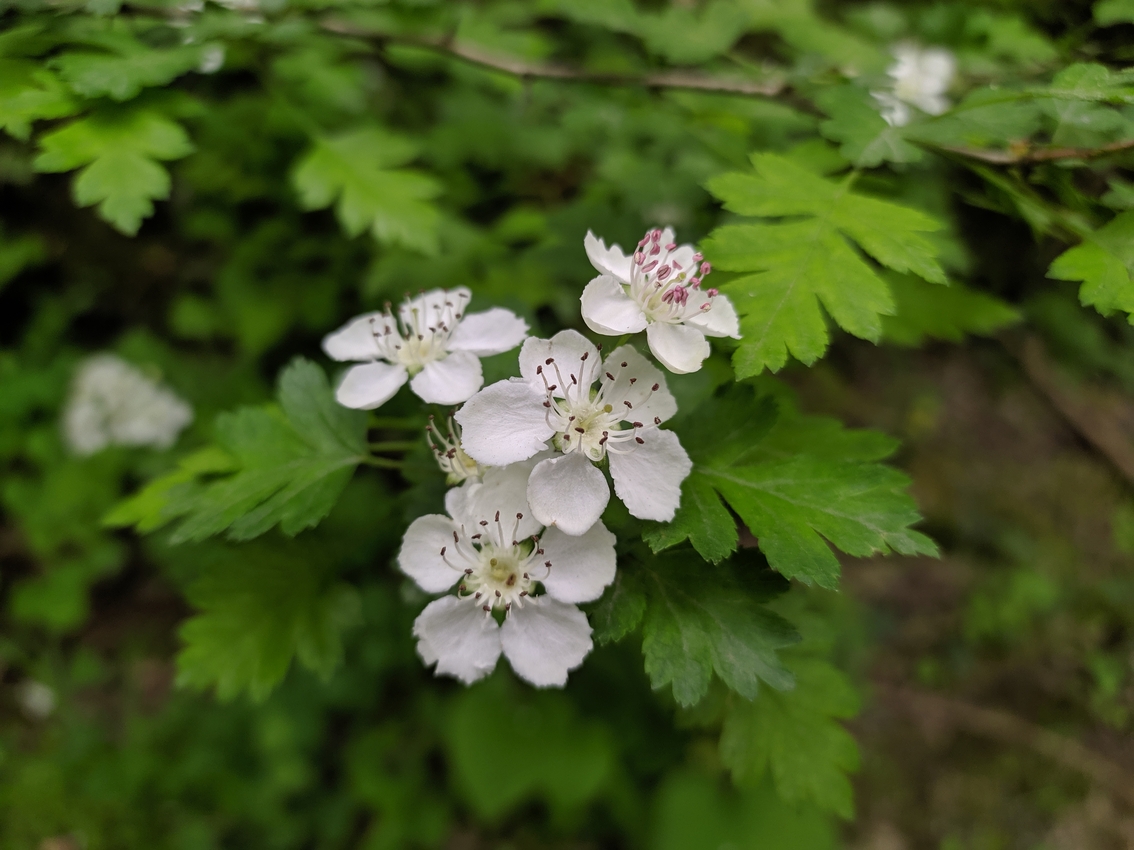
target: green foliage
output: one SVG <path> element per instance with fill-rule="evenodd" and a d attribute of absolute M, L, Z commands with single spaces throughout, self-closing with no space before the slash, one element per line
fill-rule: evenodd
<path fill-rule="evenodd" d="M 545 800 L 559 816 L 565 816 L 591 801 L 611 780 L 615 764 L 614 747 L 603 725 L 578 718 L 570 702 L 557 692 L 525 694 L 501 672 L 468 690 L 452 702 L 446 724 L 446 746 L 453 765 L 455 789 L 480 817 L 489 822 L 497 822 L 531 798 Z M 499 759 L 485 758 L 484 740 L 505 741 L 518 752 L 539 753 L 537 758 Z"/>
<path fill-rule="evenodd" d="M 35 161 L 36 170 L 47 172 L 62 172 L 81 168 L 73 184 L 75 202 L 81 206 L 97 205 L 100 215 L 122 232 L 131 235 L 137 233 L 142 220 L 153 213 L 153 200 L 168 198 L 171 187 L 170 176 L 160 161 L 176 159 L 189 155 L 193 148 L 181 126 L 158 113 L 144 108 L 100 112 L 73 122 L 41 137 L 39 141 L 42 151 Z"/>
<path fill-rule="evenodd" d="M 776 651 L 797 641 L 799 637 L 787 622 L 762 605 L 786 589 L 773 578 L 756 574 L 756 567 L 739 556 L 734 561 L 744 572 L 736 574 L 731 563 L 716 568 L 700 564 L 688 552 L 661 555 L 629 568 L 613 591 L 617 595 L 600 614 L 599 636 L 609 638 L 631 630 L 641 621 L 646 671 L 655 689 L 671 685 L 674 698 L 680 705 L 695 705 L 707 692 L 714 673 L 735 691 L 750 699 L 757 693 L 760 680 L 779 689 L 792 687 L 792 677 L 776 657 Z M 614 621 L 604 627 L 603 620 Z"/>
<path fill-rule="evenodd" d="M 263 700 L 285 676 L 293 657 L 326 679 L 342 659 L 341 630 L 358 622 L 359 608 L 358 591 L 346 584 L 328 582 L 323 559 L 315 548 L 295 545 L 287 550 L 223 550 L 211 558 L 203 552 L 207 572 L 187 589 L 187 598 L 200 612 L 183 623 L 179 633 L 185 645 L 178 656 L 178 684 L 196 688 L 215 687 L 218 698 L 229 700 L 245 692 L 254 699 Z"/>
<path fill-rule="evenodd" d="M 1119 311 L 1127 314 L 1134 320 L 1134 212 L 1123 212 L 1095 232 L 1089 234 L 1083 243 L 1066 251 L 1054 260 L 1048 271 L 1049 277 L 1065 280 L 1082 281 L 1079 295 L 1081 303 L 1094 307 L 1104 315 Z"/>
<path fill-rule="evenodd" d="M 366 128 L 336 136 L 317 139 L 312 149 L 297 165 L 292 179 L 305 209 L 322 209 L 334 203 L 339 220 L 349 235 L 356 236 L 368 230 L 381 242 L 400 245 L 428 253 L 436 253 L 439 212 L 429 201 L 441 191 L 434 179 L 416 171 L 398 168 L 416 157 L 417 147 L 406 139 L 375 128 Z"/>
<path fill-rule="evenodd" d="M 78 106 L 56 76 L 37 62 L 19 59 L 0 58 L 0 128 L 19 140 L 28 140 L 33 122 L 40 120 L 59 118 L 73 114 Z"/>
<path fill-rule="evenodd" d="M 217 447 L 204 450 L 187 458 L 176 471 L 157 479 L 111 513 L 106 520 L 111 525 L 134 525 L 149 531 L 174 520 L 180 520 L 172 535 L 173 542 L 196 541 L 224 532 L 233 540 L 246 540 L 261 535 L 277 525 L 290 537 L 315 525 L 328 514 L 359 463 L 366 460 L 365 413 L 338 406 L 321 368 L 298 357 L 281 373 L 278 396 L 279 407 L 244 408 L 218 417 L 216 425 Z M 204 476 L 232 472 L 215 481 L 203 480 Z"/>
<path fill-rule="evenodd" d="M 98 41 L 109 50 L 104 52 L 76 51 L 64 54 L 52 63 L 59 75 L 77 94 L 88 98 L 107 97 L 120 102 L 135 98 L 144 88 L 165 85 L 198 66 L 201 62 L 204 48 L 200 46 L 187 46 L 168 49 L 151 49 L 130 37 L 107 33 Z"/>
<path fill-rule="evenodd" d="M 1021 320 L 1019 312 L 1009 304 L 997 298 L 959 283 L 951 283 L 948 287 L 928 286 L 917 277 L 893 275 L 887 279 L 896 304 L 896 315 L 883 317 L 883 339 L 898 345 L 919 346 L 928 338 L 959 342 L 968 334 L 988 336 Z"/>
<path fill-rule="evenodd" d="M 939 223 L 915 210 L 853 192 L 848 178 L 838 182 L 823 179 L 784 158 L 769 154 L 753 155 L 754 173 L 731 173 L 712 178 L 708 188 L 735 214 L 792 219 L 787 221 L 721 226 L 704 245 L 705 254 L 717 267 L 729 271 L 754 272 L 722 287 L 734 300 L 741 317 L 742 341 L 733 359 L 739 379 L 783 367 L 789 353 L 808 364 L 822 355 L 829 340 L 820 304 L 844 330 L 866 339 L 877 340 L 881 333 L 881 315 L 894 313 L 894 301 L 883 278 L 848 240 L 879 263 L 899 272 L 911 272 L 935 283 L 945 283 L 944 273 L 936 261 L 934 248 L 920 233 L 939 229 Z"/>
<path fill-rule="evenodd" d="M 1134 23 L 1134 3 L 1129 0 L 1101 0 L 1093 6 L 1093 15 L 1096 22 L 1103 27 L 1121 23 Z"/>
<path fill-rule="evenodd" d="M 694 468 L 682 491 L 694 495 L 683 500 L 672 525 L 648 530 L 646 540 L 657 551 L 688 540 L 706 560 L 718 560 L 738 543 L 733 519 L 721 504 L 722 499 L 749 528 L 772 567 L 786 577 L 830 588 L 837 586 L 839 563 L 827 542 L 852 555 L 863 557 L 877 553 L 936 554 L 936 548 L 928 538 L 908 527 L 919 519 L 912 501 L 904 492 L 909 480 L 903 474 L 872 461 L 888 453 L 886 448 L 861 458 L 831 452 L 843 439 L 821 423 L 809 422 L 807 417 L 786 416 L 781 431 L 758 425 L 769 418 L 769 402 L 755 399 L 750 390 L 738 388 L 699 411 L 699 422 L 736 421 L 737 433 L 700 439 L 693 423 L 688 431 Z M 755 434 L 744 427 L 750 422 L 757 423 Z"/>
<path fill-rule="evenodd" d="M 792 803 L 809 802 L 849 819 L 853 814 L 852 789 L 845 773 L 857 769 L 859 762 L 858 748 L 853 738 L 836 720 L 854 717 L 859 708 L 857 695 L 844 674 L 825 661 L 813 658 L 797 658 L 790 664 L 796 677 L 796 687 L 786 694 L 764 689 L 753 702 L 732 701 L 726 713 L 721 738 L 721 757 L 738 781 L 754 781 L 769 773 L 781 798 Z"/>

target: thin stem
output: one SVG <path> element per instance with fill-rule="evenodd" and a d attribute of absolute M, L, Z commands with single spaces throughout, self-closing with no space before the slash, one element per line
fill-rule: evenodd
<path fill-rule="evenodd" d="M 361 463 L 371 466 L 380 468 L 399 469 L 403 467 L 403 462 L 379 457 L 369 456 L 362 458 Z"/>
<path fill-rule="evenodd" d="M 513 75 L 524 79 L 543 78 L 621 86 L 636 86 L 698 90 L 770 97 L 781 94 L 786 88 L 782 79 L 757 80 L 738 78 L 723 78 L 682 71 L 667 71 L 638 74 L 624 74 L 586 71 L 561 64 L 537 63 L 500 55 L 450 37 L 427 39 L 392 38 L 362 29 L 346 21 L 330 19 L 321 22 L 322 29 L 335 33 L 360 38 L 417 47 L 448 55 L 467 63 Z"/>
<path fill-rule="evenodd" d="M 628 342 L 632 335 L 627 333 L 622 335 L 612 347 L 612 351 L 617 349 Z"/>

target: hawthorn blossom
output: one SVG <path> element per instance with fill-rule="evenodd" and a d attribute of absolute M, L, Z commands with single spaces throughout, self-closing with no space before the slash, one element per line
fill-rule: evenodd
<path fill-rule="evenodd" d="M 956 60 L 951 52 L 943 48 L 923 48 L 907 43 L 896 45 L 893 51 L 896 61 L 886 71 L 893 81 L 892 90 L 871 92 L 872 96 L 879 102 L 883 119 L 892 126 L 900 127 L 908 124 L 912 116 L 910 105 L 930 115 L 940 115 L 949 108 L 950 103 L 945 94 L 951 84 L 956 71 Z"/>
<path fill-rule="evenodd" d="M 436 674 L 453 676 L 468 684 L 491 673 L 502 653 L 519 676 L 537 687 L 564 686 L 569 671 L 579 666 L 592 647 L 591 627 L 576 604 L 597 599 L 616 576 L 615 536 L 599 522 L 581 537 L 571 537 L 554 528 L 543 528 L 532 516 L 525 495 L 530 463 L 487 470 L 482 482 L 472 481 L 447 492 L 446 515 L 422 515 L 408 527 L 398 559 L 399 568 L 428 593 L 442 593 L 458 583 L 457 594 L 440 597 L 426 606 L 413 625 L 419 653 L 427 665 L 436 664 Z"/>
<path fill-rule="evenodd" d="M 389 304 L 383 312 L 363 313 L 323 339 L 323 350 L 336 361 L 363 361 L 346 372 L 336 391 L 336 399 L 347 408 L 375 409 L 390 399 L 408 379 L 412 391 L 427 403 L 456 404 L 465 401 L 484 384 L 480 358 L 507 351 L 520 344 L 527 335 L 528 325 L 510 311 L 499 307 L 466 316 L 465 310 L 471 296 L 468 289 L 461 287 L 450 290 L 435 289 L 405 300 L 394 315 Z"/>
<path fill-rule="evenodd" d="M 193 409 L 171 390 L 153 380 L 135 366 L 113 354 L 104 353 L 89 357 L 77 369 L 62 416 L 62 428 L 65 441 L 76 455 L 90 455 L 110 445 L 147 446 L 162 449 L 171 447 L 181 432 L 193 419 Z"/>
<path fill-rule="evenodd" d="M 585 249 L 592 264 L 601 274 L 590 282 L 581 296 L 582 316 L 588 327 L 597 333 L 611 336 L 646 331 L 649 348 L 656 358 L 672 372 L 681 374 L 697 371 L 711 350 L 706 336 L 739 338 L 738 318 L 732 303 L 715 289 L 701 287 L 712 266 L 690 245 L 676 245 L 672 228 L 650 230 L 639 242 L 632 256 L 626 256 L 618 244 L 609 248 L 589 230 L 584 240 Z"/>
<path fill-rule="evenodd" d="M 617 495 L 636 518 L 671 521 L 680 502 L 680 485 L 691 469 L 691 462 L 674 433 L 658 427 L 677 411 L 676 401 L 666 386 L 663 374 L 630 346 L 619 347 L 602 362 L 597 348 L 578 332 L 566 329 L 549 340 L 530 338 L 522 346 L 519 360 L 522 377 L 500 381 L 475 394 L 456 415 L 465 452 L 481 464 L 504 466 L 529 459 L 550 448 L 550 455 L 534 464 L 526 491 L 533 515 L 543 525 L 557 528 L 570 535 L 583 535 L 598 521 L 610 498 L 609 486 L 598 464 L 607 460 Z"/>

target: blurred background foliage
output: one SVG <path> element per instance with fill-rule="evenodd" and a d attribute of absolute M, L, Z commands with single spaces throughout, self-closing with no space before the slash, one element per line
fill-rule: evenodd
<path fill-rule="evenodd" d="M 1134 846 L 1134 505 L 1133 286 L 1099 272 L 1130 261 L 1134 109 L 1121 68 L 1134 57 L 1134 5 L 1127 0 L 868 2 L 793 0 L 446 2 L 427 0 L 227 0 L 217 3 L 3 0 L 0 10 L 0 534 L 0 848 L 663 848 L 667 850 L 1117 848 Z M 752 151 L 778 153 L 818 176 L 861 167 L 856 188 L 938 217 L 946 227 L 929 235 L 951 288 L 884 271 L 896 306 L 874 342 L 831 328 L 827 357 L 755 381 L 784 404 L 901 438 L 897 456 L 943 558 L 844 559 L 841 592 L 797 587 L 769 605 L 797 624 L 805 640 L 783 654 L 800 684 L 739 709 L 718 681 L 692 710 L 649 688 L 637 639 L 599 647 L 563 692 L 533 692 L 503 668 L 472 689 L 432 677 L 415 655 L 409 630 L 422 596 L 391 567 L 405 523 L 437 501 L 441 486 L 423 445 L 401 473 L 378 469 L 355 476 L 325 523 L 292 539 L 274 530 L 252 543 L 170 541 L 107 527 L 109 508 L 210 440 L 215 413 L 271 399 L 277 371 L 349 316 L 422 288 L 469 285 L 478 305 L 505 305 L 543 334 L 578 323 L 578 293 L 591 273 L 580 243 L 587 229 L 628 246 L 650 225 L 672 224 L 685 242 L 733 219 L 705 187 L 714 176 L 748 169 Z M 78 458 L 65 447 L 58 420 L 77 362 L 108 349 L 165 381 L 192 404 L 196 417 L 173 453 L 116 447 Z M 947 46 L 957 57 L 968 110 L 904 128 L 887 127 L 869 101 L 900 40 Z M 1027 103 L 981 105 L 990 85 L 1035 92 Z M 1082 239 L 1081 254 L 1058 276 L 1086 286 L 1045 278 L 1050 262 Z M 728 378 L 728 360 L 719 354 L 706 366 L 711 384 Z M 506 354 L 485 364 L 488 381 L 511 374 Z M 414 413 L 402 397 L 382 409 L 393 420 Z M 1104 69 L 1058 78 L 1073 61 Z M 1043 159 L 1054 146 L 1088 151 Z M 698 89 L 707 78 L 732 91 Z"/>

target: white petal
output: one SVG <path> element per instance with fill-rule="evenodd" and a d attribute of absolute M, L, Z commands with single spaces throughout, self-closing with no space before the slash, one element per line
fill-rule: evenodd
<path fill-rule="evenodd" d="M 467 400 L 483 386 L 483 373 L 479 358 L 474 354 L 463 351 L 454 351 L 442 360 L 428 362 L 419 373 L 411 379 L 410 386 L 414 393 L 426 402 L 447 405 L 458 404 Z"/>
<path fill-rule="evenodd" d="M 601 359 L 597 348 L 581 334 L 573 330 L 566 330 L 558 333 L 550 339 L 528 338 L 522 347 L 519 357 L 521 376 L 543 396 L 547 385 L 558 386 L 554 394 L 559 397 L 563 396 L 563 385 L 569 384 L 572 374 L 580 385 L 589 386 L 596 378 Z M 538 373 L 536 369 L 542 369 L 547 381 Z"/>
<path fill-rule="evenodd" d="M 654 322 L 647 329 L 647 340 L 651 351 L 659 361 L 671 371 L 677 374 L 691 373 L 699 370 L 703 361 L 710 353 L 710 346 L 701 330 L 691 325 L 677 324 L 670 324 Z"/>
<path fill-rule="evenodd" d="M 402 304 L 398 308 L 399 318 L 408 325 L 414 326 L 416 310 L 417 320 L 427 327 L 436 325 L 438 320 L 451 312 L 463 313 L 471 298 L 471 292 L 465 287 L 457 287 L 449 290 L 435 289 L 424 292 Z"/>
<path fill-rule="evenodd" d="M 600 520 L 581 536 L 570 536 L 555 528 L 550 528 L 542 535 L 539 545 L 544 551 L 543 558 L 553 564 L 543 583 L 549 595 L 562 602 L 579 603 L 591 601 L 600 597 L 605 589 L 614 579 L 616 570 L 615 535 L 608 530 Z"/>
<path fill-rule="evenodd" d="M 694 313 L 684 319 L 684 323 L 699 328 L 706 336 L 740 338 L 738 317 L 734 307 L 726 296 L 718 294 L 710 300 L 710 309 L 706 310 L 697 309 Z"/>
<path fill-rule="evenodd" d="M 633 451 L 610 455 L 610 469 L 616 492 L 633 516 L 643 519 L 671 522 L 680 503 L 680 487 L 692 468 L 691 461 L 673 431 L 658 429 L 648 429 L 640 433 L 644 443 L 637 445 Z"/>
<path fill-rule="evenodd" d="M 467 685 L 489 674 L 494 669 L 501 652 L 501 639 L 500 628 L 494 620 L 469 600 L 462 600 L 455 596 L 447 596 L 432 602 L 423 610 L 414 623 L 413 632 L 418 639 L 417 649 L 427 666 L 436 663 L 436 674 L 454 676 Z"/>
<path fill-rule="evenodd" d="M 608 249 L 603 240 L 596 238 L 592 232 L 588 230 L 584 240 L 584 246 L 589 259 L 596 270 L 603 274 L 607 274 L 627 283 L 630 281 L 631 257 L 624 254 L 620 246 L 615 244 Z"/>
<path fill-rule="evenodd" d="M 557 527 L 566 534 L 576 536 L 584 534 L 599 520 L 609 500 L 609 486 L 603 474 L 582 454 L 576 452 L 547 459 L 537 464 L 530 476 L 527 495 L 534 517 L 545 526 Z"/>
<path fill-rule="evenodd" d="M 513 608 L 501 629 L 501 641 L 505 656 L 519 676 L 537 687 L 562 686 L 566 683 L 568 672 L 579 666 L 592 648 L 591 629 L 585 615 L 576 607 L 545 596 L 532 600 L 521 608 Z"/>
<path fill-rule="evenodd" d="M 452 587 L 461 576 L 461 572 L 447 564 L 441 553 L 442 549 L 451 549 L 454 545 L 453 535 L 457 529 L 456 523 L 448 517 L 434 514 L 419 517 L 407 528 L 398 557 L 398 567 L 424 590 L 430 593 L 440 593 Z"/>
<path fill-rule="evenodd" d="M 367 361 L 375 359 L 379 354 L 374 338 L 374 327 L 377 322 L 380 328 L 385 316 L 382 312 L 372 312 L 355 317 L 340 328 L 324 337 L 322 347 L 326 354 L 333 359 L 341 361 Z"/>
<path fill-rule="evenodd" d="M 537 533 L 543 527 L 533 515 L 527 500 L 528 479 L 536 461 L 530 459 L 502 467 L 492 467 L 485 472 L 482 482 L 468 481 L 460 487 L 450 489 L 446 495 L 446 509 L 457 522 L 471 527 L 483 520 L 493 522 L 498 511 L 505 530 L 519 540 Z M 523 515 L 517 523 L 517 514 Z"/>
<path fill-rule="evenodd" d="M 344 406 L 357 409 L 375 409 L 390 399 L 407 380 L 408 374 L 404 366 L 390 364 L 383 362 L 374 362 L 354 366 L 347 371 L 340 382 L 336 391 L 336 400 Z"/>
<path fill-rule="evenodd" d="M 591 330 L 604 335 L 619 335 L 625 333 L 636 333 L 645 329 L 647 322 L 646 316 L 638 303 L 628 295 L 624 287 L 614 278 L 606 274 L 592 280 L 584 290 L 580 299 L 582 316 L 586 324 Z"/>
<path fill-rule="evenodd" d="M 451 351 L 468 351 L 480 357 L 489 356 L 507 351 L 519 345 L 527 336 L 529 328 L 526 322 L 510 311 L 502 308 L 493 308 L 487 311 L 464 316 L 450 337 L 448 346 Z"/>
<path fill-rule="evenodd" d="M 461 445 L 465 452 L 480 463 L 491 466 L 505 466 L 531 457 L 545 448 L 546 442 L 555 431 L 547 422 L 547 411 L 543 406 L 545 395 L 534 390 L 523 380 L 511 379 L 498 382 L 483 389 L 467 401 L 454 417 L 462 427 Z"/>
<path fill-rule="evenodd" d="M 663 373 L 632 347 L 628 345 L 617 348 L 604 363 L 604 376 L 614 375 L 612 383 L 607 377 L 604 386 L 604 397 L 614 408 L 625 411 L 625 419 L 630 422 L 640 422 L 646 426 L 656 425 L 655 419 L 665 422 L 677 412 L 677 402 L 668 388 Z"/>

